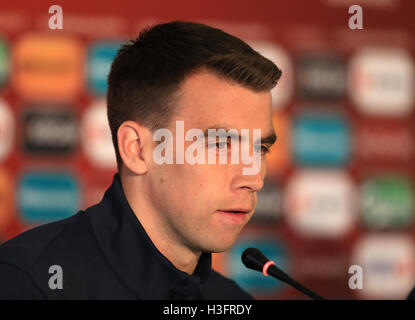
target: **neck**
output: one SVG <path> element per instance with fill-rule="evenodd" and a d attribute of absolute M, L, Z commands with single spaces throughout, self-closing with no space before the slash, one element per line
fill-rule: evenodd
<path fill-rule="evenodd" d="M 164 221 L 160 213 L 151 206 L 147 194 L 143 191 L 145 190 L 137 180 L 137 176 L 129 175 L 124 175 L 121 181 L 124 194 L 131 208 L 151 240 L 160 253 L 165 257 L 178 269 L 189 274 L 193 274 L 197 265 L 199 259 L 201 255 L 201 251 L 195 251 L 190 248 L 180 241 L 172 230 Z"/>

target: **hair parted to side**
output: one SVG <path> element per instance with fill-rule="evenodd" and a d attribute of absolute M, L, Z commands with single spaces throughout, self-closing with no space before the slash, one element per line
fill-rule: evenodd
<path fill-rule="evenodd" d="M 136 121 L 153 131 L 163 127 L 167 127 L 175 111 L 175 104 L 179 95 L 178 89 L 187 76 L 203 68 L 227 79 L 258 92 L 270 90 L 276 85 L 281 75 L 281 70 L 272 62 L 258 53 L 243 41 L 219 29 L 202 24 L 190 22 L 174 21 L 145 28 L 140 33 L 138 38 L 122 46 L 113 61 L 108 79 L 107 104 L 107 113 L 117 160 L 118 170 L 121 171 L 122 161 L 118 148 L 117 130 L 124 121 L 131 120 Z"/>

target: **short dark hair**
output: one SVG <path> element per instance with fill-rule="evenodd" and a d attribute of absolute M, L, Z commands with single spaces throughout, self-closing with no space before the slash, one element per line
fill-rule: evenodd
<path fill-rule="evenodd" d="M 124 121 L 131 120 L 136 121 L 153 131 L 159 128 L 167 126 L 175 111 L 175 103 L 180 85 L 187 76 L 204 68 L 218 75 L 255 91 L 263 91 L 270 90 L 274 87 L 281 76 L 281 70 L 272 62 L 258 53 L 243 41 L 219 29 L 202 24 L 190 22 L 175 21 L 170 23 L 159 24 L 143 29 L 136 40 L 132 40 L 120 48 L 112 64 L 108 79 L 107 104 L 107 113 L 117 160 L 118 169 L 120 172 L 122 161 L 119 152 L 117 140 L 117 130 Z"/>

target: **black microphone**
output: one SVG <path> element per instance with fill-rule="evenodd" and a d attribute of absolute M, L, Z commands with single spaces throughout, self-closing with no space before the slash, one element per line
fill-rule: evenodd
<path fill-rule="evenodd" d="M 284 272 L 276 266 L 274 262 L 265 257 L 263 253 L 259 249 L 253 248 L 248 248 L 242 253 L 241 258 L 243 263 L 247 268 L 255 270 L 261 272 L 265 275 L 270 275 L 290 285 L 301 292 L 310 297 L 317 300 L 327 300 L 309 289 L 303 286 L 291 278 Z"/>

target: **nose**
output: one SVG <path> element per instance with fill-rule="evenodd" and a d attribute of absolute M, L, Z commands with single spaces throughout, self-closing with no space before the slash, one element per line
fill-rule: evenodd
<path fill-rule="evenodd" d="M 246 175 L 240 174 L 234 177 L 232 185 L 233 190 L 245 189 L 251 192 L 256 192 L 262 189 L 264 185 L 264 170 L 261 169 L 257 174 L 253 175 Z"/>
<path fill-rule="evenodd" d="M 260 175 L 258 174 L 259 175 L 250 176 L 254 178 L 246 182 L 243 188 L 247 188 L 249 190 L 253 192 L 256 192 L 262 189 L 264 184 L 264 182 Z"/>
<path fill-rule="evenodd" d="M 250 148 L 251 156 L 252 162 L 247 165 L 242 161 L 238 164 L 232 164 L 233 169 L 232 171 L 233 177 L 231 186 L 233 190 L 240 190 L 244 189 L 252 192 L 256 192 L 262 189 L 264 185 L 264 181 L 267 171 L 267 163 L 262 155 L 259 159 L 253 152 L 254 148 Z M 247 168 L 252 170 L 244 171 Z"/>

